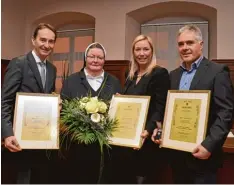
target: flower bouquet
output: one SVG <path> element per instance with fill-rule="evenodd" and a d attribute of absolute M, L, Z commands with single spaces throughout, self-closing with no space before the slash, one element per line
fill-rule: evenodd
<path fill-rule="evenodd" d="M 101 100 L 96 97 L 83 97 L 81 98 L 76 98 L 69 100 L 64 100 L 62 104 L 62 108 L 60 116 L 61 126 L 61 132 L 62 136 L 61 141 L 63 141 L 66 136 L 69 136 L 72 142 L 83 143 L 88 145 L 95 142 L 99 143 L 101 153 L 100 168 L 99 179 L 98 181 L 99 183 L 102 175 L 103 166 L 104 162 L 103 145 L 109 147 L 109 138 L 114 130 L 117 128 L 117 119 L 110 119 L 108 115 L 109 103 Z"/>

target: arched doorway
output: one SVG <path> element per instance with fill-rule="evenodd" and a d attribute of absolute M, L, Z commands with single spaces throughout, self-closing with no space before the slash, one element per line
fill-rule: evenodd
<path fill-rule="evenodd" d="M 57 30 L 58 36 L 53 53 L 50 58 L 50 61 L 55 65 L 57 69 L 56 88 L 56 92 L 59 93 L 61 89 L 64 79 L 69 75 L 80 70 L 83 66 L 83 61 L 85 49 L 88 45 L 94 41 L 95 31 L 95 18 L 90 15 L 78 12 L 61 12 L 45 16 L 35 21 L 33 25 L 36 26 L 38 23 L 43 22 L 49 23 L 54 26 Z"/>
<path fill-rule="evenodd" d="M 209 49 L 208 54 L 209 58 L 217 58 L 217 10 L 214 8 L 203 4 L 191 2 L 173 1 L 157 3 L 151 5 L 140 8 L 127 13 L 126 18 L 126 34 L 125 57 L 126 59 L 130 59 L 130 52 L 131 44 L 133 40 L 137 35 L 141 33 L 141 25 L 153 20 L 171 17 L 171 18 L 176 17 L 196 17 L 200 19 L 208 22 L 209 26 L 208 25 L 209 37 L 209 44 L 208 42 Z"/>

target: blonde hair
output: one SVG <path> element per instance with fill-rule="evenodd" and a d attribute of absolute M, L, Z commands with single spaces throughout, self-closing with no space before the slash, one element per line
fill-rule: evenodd
<path fill-rule="evenodd" d="M 149 44 L 152 52 L 152 57 L 150 62 L 148 66 L 145 74 L 147 75 L 151 73 L 154 67 L 155 68 L 157 66 L 155 50 L 153 46 L 153 42 L 151 38 L 149 36 L 143 35 L 138 35 L 134 40 L 132 44 L 131 53 L 131 60 L 129 66 L 129 76 L 130 80 L 132 80 L 135 74 L 139 69 L 139 65 L 135 59 L 134 53 L 135 45 L 137 42 L 145 40 L 148 41 Z"/>

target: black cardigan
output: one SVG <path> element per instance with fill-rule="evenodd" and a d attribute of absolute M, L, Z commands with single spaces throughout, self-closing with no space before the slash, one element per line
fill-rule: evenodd
<path fill-rule="evenodd" d="M 110 100 L 112 97 L 112 95 L 117 93 L 121 93 L 121 85 L 119 80 L 115 77 L 106 72 L 104 72 L 104 79 L 102 84 L 100 88 L 96 91 L 93 90 L 86 79 L 86 77 L 84 71 L 80 71 L 71 75 L 64 81 L 63 86 L 61 90 L 61 95 L 62 99 L 69 99 L 78 97 L 78 98 L 86 96 L 88 96 L 90 92 L 92 97 L 93 97 L 98 95 L 100 90 L 101 90 L 99 98 L 100 97 L 101 99 Z M 101 88 L 104 82 L 105 83 L 103 88 L 102 89 Z"/>
<path fill-rule="evenodd" d="M 127 79 L 125 84 L 124 93 L 124 94 L 141 95 L 146 95 L 151 97 L 148 113 L 146 125 L 146 129 L 151 135 L 156 126 L 156 121 L 160 121 L 161 122 L 163 121 L 165 108 L 166 103 L 167 93 L 170 87 L 170 83 L 169 74 L 167 70 L 167 69 L 158 66 L 153 69 L 151 73 L 147 75 L 144 75 L 138 83 L 137 86 L 138 86 L 134 91 L 133 93 L 132 89 L 136 82 L 136 75 L 138 74 L 135 75 L 133 80 Z"/>

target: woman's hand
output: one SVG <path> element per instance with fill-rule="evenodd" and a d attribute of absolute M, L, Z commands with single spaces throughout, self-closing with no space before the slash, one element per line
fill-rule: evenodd
<path fill-rule="evenodd" d="M 157 144 L 161 144 L 162 140 L 160 136 L 160 138 L 156 137 L 159 133 L 160 132 L 161 132 L 161 129 L 156 128 L 156 130 L 155 128 L 151 137 L 151 140 L 155 143 Z M 159 134 L 161 135 L 161 133 Z"/>
<path fill-rule="evenodd" d="M 161 144 L 162 140 L 161 138 L 162 132 L 162 123 L 157 121 L 156 122 L 157 128 L 155 129 L 154 130 L 152 135 L 151 138 L 152 141 L 157 144 Z"/>

